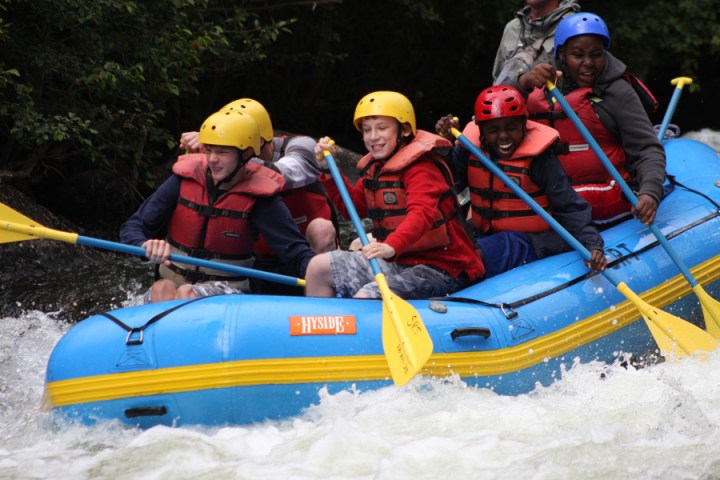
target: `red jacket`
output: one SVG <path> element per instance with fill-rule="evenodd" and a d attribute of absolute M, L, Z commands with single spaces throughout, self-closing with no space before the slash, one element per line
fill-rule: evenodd
<path fill-rule="evenodd" d="M 484 267 L 472 241 L 455 215 L 446 222 L 449 241 L 444 247 L 413 251 L 413 247 L 433 226 L 436 214 L 451 188 L 444 174 L 437 166 L 433 157 L 438 158 L 433 150 L 439 147 L 452 147 L 448 141 L 428 132 L 418 131 L 417 135 L 410 144 L 399 151 L 396 155 L 404 155 L 403 150 L 420 148 L 421 152 L 413 162 L 402 171 L 402 182 L 407 204 L 404 220 L 383 241 L 395 249 L 396 256 L 389 260 L 405 265 L 425 264 L 439 268 L 456 278 L 464 273 L 471 282 L 484 275 Z M 353 187 L 345 177 L 344 182 L 360 217 L 366 217 L 368 208 L 368 193 L 363 186 L 364 181 L 373 179 L 366 172 Z M 322 180 L 331 198 L 339 208 L 342 214 L 348 216 L 338 190 L 331 177 L 323 176 Z M 383 167 L 388 164 L 393 165 L 393 157 L 384 163 Z"/>

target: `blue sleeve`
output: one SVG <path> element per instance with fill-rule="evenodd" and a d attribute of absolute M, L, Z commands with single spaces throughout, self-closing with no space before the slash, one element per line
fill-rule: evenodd
<path fill-rule="evenodd" d="M 590 204 L 586 201 L 573 189 L 568 177 L 554 153 L 549 149 L 532 162 L 530 173 L 531 179 L 544 190 L 548 197 L 550 210 L 554 218 L 572 235 L 589 250 L 603 250 L 604 242 L 597 228 L 592 221 L 592 212 Z"/>
<path fill-rule="evenodd" d="M 270 246 L 282 262 L 294 268 L 299 273 L 300 277 L 304 278 L 309 261 L 315 254 L 311 249 L 305 237 L 299 230 L 286 206 L 279 195 L 267 198 L 259 198 L 254 205 L 250 215 L 250 221 L 256 233 L 262 233 Z"/>
<path fill-rule="evenodd" d="M 168 224 L 176 206 L 180 190 L 180 177 L 172 175 L 157 189 L 121 227 L 119 236 L 121 242 L 132 245 L 141 246 L 146 240 L 161 238 L 165 236 Z"/>

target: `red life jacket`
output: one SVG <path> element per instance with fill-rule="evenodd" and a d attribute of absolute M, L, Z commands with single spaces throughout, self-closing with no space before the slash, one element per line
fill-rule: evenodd
<path fill-rule="evenodd" d="M 562 111 L 562 107 L 547 96 L 551 94 L 544 88 L 533 90 L 528 99 L 527 106 L 531 118 L 539 122 L 554 128 L 559 132 L 561 144 L 568 144 L 569 152 L 565 154 L 559 154 L 558 157 L 573 185 L 610 183 L 612 178 L 573 123 Z M 626 179 L 630 178 L 625 168 L 626 158 L 625 153 L 617 139 L 601 122 L 592 105 L 592 88 L 579 88 L 567 94 L 565 98 L 590 133 L 618 171 Z"/>
<path fill-rule="evenodd" d="M 330 220 L 336 223 L 327 195 L 324 188 L 320 182 L 316 181 L 308 185 L 301 187 L 288 190 L 284 190 L 281 194 L 283 201 L 288 208 L 294 221 L 304 236 L 310 222 L 317 218 L 321 218 Z M 264 236 L 261 234 L 256 243 L 254 251 L 256 256 L 262 258 L 276 256 L 275 252 L 271 249 Z M 278 158 L 283 156 L 286 144 L 291 139 L 285 136 Z"/>
<path fill-rule="evenodd" d="M 241 260 L 251 257 L 255 240 L 252 235 L 248 218 L 257 197 L 268 197 L 280 192 L 284 184 L 284 180 L 281 175 L 265 167 L 252 163 L 246 165 L 246 174 L 244 178 L 225 192 L 211 205 L 208 198 L 207 187 L 207 163 L 205 155 L 201 154 L 182 155 L 173 166 L 173 172 L 182 177 L 178 204 L 171 218 L 168 229 L 168 241 L 175 247 L 191 256 L 224 260 Z"/>
<path fill-rule="evenodd" d="M 624 197 L 620 188 L 602 163 L 591 149 L 582 135 L 560 107 L 551 97 L 550 93 L 543 89 L 534 89 L 529 98 L 527 106 L 531 118 L 535 118 L 540 122 L 551 125 L 559 131 L 561 143 L 568 145 L 569 153 L 557 155 L 564 169 L 570 178 L 573 187 L 592 207 L 592 217 L 595 222 L 602 224 L 623 218 L 631 209 L 631 205 Z M 602 123 L 592 107 L 591 88 L 582 88 L 569 93 L 565 98 L 611 162 L 626 182 L 631 176 L 626 169 L 626 155 L 618 140 Z"/>
<path fill-rule="evenodd" d="M 473 214 L 472 223 L 477 232 L 492 233 L 504 231 L 514 231 L 532 233 L 550 230 L 550 226 L 521 199 L 514 194 L 502 181 L 491 174 L 475 156 L 471 154 L 468 163 L 468 183 Z M 544 191 L 531 180 L 529 172 L 532 161 L 549 148 L 557 141 L 558 135 L 555 130 L 528 120 L 525 137 L 510 159 L 501 159 L 496 161 L 496 165 L 503 171 L 544 209 L 548 209 L 549 201 Z M 480 131 L 476 123 L 472 121 L 466 125 L 463 134 L 480 149 Z"/>
<path fill-rule="evenodd" d="M 407 198 L 403 180 L 406 169 L 416 162 L 431 160 L 441 170 L 448 183 L 448 190 L 441 198 L 437 209 L 434 213 L 432 228 L 423 234 L 421 238 L 408 248 L 407 252 L 414 252 L 447 246 L 451 242 L 446 223 L 457 215 L 457 203 L 453 188 L 452 175 L 449 168 L 435 150 L 439 148 L 451 148 L 449 140 L 419 129 L 412 142 L 402 148 L 385 163 L 375 160 L 369 153 L 358 162 L 358 167 L 363 173 L 363 184 L 367 205 L 366 217 L 373 221 L 373 237 L 382 242 L 397 228 L 407 215 Z"/>

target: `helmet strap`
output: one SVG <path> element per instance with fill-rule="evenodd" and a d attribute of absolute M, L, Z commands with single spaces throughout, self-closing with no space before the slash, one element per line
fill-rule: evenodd
<path fill-rule="evenodd" d="M 397 144 L 395 149 L 391 156 L 393 156 L 402 148 L 408 144 L 411 143 L 413 138 L 412 130 L 409 124 L 408 125 L 401 123 L 398 119 L 398 133 Z M 406 129 L 411 133 L 407 136 L 403 135 L 406 131 Z"/>
<path fill-rule="evenodd" d="M 238 160 L 235 168 L 224 178 L 219 181 L 215 184 L 215 188 L 219 189 L 223 183 L 226 183 L 233 179 L 242 168 L 248 163 L 250 159 L 254 155 L 252 150 L 249 146 L 246 150 L 239 151 Z"/>

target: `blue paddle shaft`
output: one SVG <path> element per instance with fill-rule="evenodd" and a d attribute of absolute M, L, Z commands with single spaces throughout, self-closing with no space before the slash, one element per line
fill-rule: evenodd
<path fill-rule="evenodd" d="M 520 198 L 540 216 L 568 243 L 585 259 L 589 261 L 593 255 L 553 217 L 533 199 L 517 184 L 513 181 L 473 143 L 462 133 L 457 138 L 474 156 L 478 158 L 491 173 L 499 178 Z"/>
<path fill-rule="evenodd" d="M 592 255 L 589 250 L 572 235 L 554 218 L 533 199 L 517 184 L 511 179 L 476 146 L 464 135 L 460 134 L 457 138 L 472 154 L 476 156 L 491 173 L 496 176 L 521 199 L 537 214 L 543 218 L 552 228 L 586 260 L 590 262 Z M 611 283 L 617 287 L 620 283 L 608 269 L 601 272 Z"/>
<path fill-rule="evenodd" d="M 367 245 L 369 241 L 364 229 L 364 226 L 354 206 L 354 204 L 345 185 L 344 180 L 338 168 L 333 156 L 329 151 L 324 151 L 325 158 L 333 178 L 336 184 L 350 218 L 363 246 Z M 378 262 L 374 258 L 369 260 L 372 270 L 375 275 L 382 273 Z"/>
<path fill-rule="evenodd" d="M 551 93 L 561 106 L 563 110 L 571 120 L 575 126 L 589 144 L 593 151 L 620 187 L 626 197 L 634 207 L 638 205 L 638 199 L 625 181 L 613 165 L 582 122 L 563 96 L 553 84 L 549 89 Z M 692 288 L 699 284 L 698 283 L 672 247 L 657 225 L 653 222 L 649 227 L 651 231 L 679 269 L 688 281 Z M 673 99 L 678 92 L 676 88 Z"/>
<path fill-rule="evenodd" d="M 173 262 L 186 264 L 242 275 L 294 286 L 300 285 L 297 278 L 262 271 L 223 263 L 204 260 L 182 255 L 173 255 L 168 258 Z M 77 240 L 78 244 L 129 254 L 142 257 L 146 257 L 146 250 L 140 247 L 78 235 Z"/>
<path fill-rule="evenodd" d="M 679 100 L 682 89 L 682 85 L 678 85 L 675 89 L 671 98 L 671 100 L 667 110 L 662 121 L 661 126 L 658 132 L 658 139 L 662 141 L 665 133 L 669 125 L 671 119 L 673 115 Z"/>

